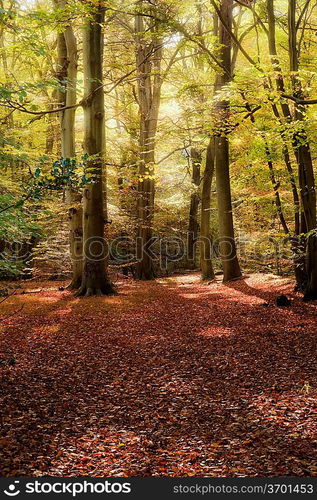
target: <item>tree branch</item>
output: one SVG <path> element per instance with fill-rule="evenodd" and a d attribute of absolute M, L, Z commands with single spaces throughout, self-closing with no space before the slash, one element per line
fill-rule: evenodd
<path fill-rule="evenodd" d="M 317 104 L 317 99 L 310 99 L 306 100 L 304 99 L 300 99 L 292 95 L 284 94 L 285 93 L 281 94 L 281 96 L 282 98 L 290 100 L 299 105 L 304 105 L 302 106 L 308 105 L 312 105 Z"/>
<path fill-rule="evenodd" d="M 210 0 L 223 26 L 226 30 L 229 35 L 237 46 L 246 59 L 259 71 L 262 73 L 264 73 L 263 69 L 259 66 L 257 62 L 253 60 L 253 58 L 248 54 L 239 41 L 232 31 L 230 30 L 225 21 L 220 10 L 215 1 L 216 0 Z"/>

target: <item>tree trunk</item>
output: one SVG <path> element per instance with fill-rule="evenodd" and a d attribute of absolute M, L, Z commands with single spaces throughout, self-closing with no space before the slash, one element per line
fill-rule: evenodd
<path fill-rule="evenodd" d="M 297 159 L 301 201 L 307 233 L 305 265 L 305 269 L 307 277 L 307 281 L 304 285 L 304 296 L 306 300 L 317 299 L 317 239 L 316 228 L 317 224 L 316 215 L 316 194 L 314 172 L 309 142 L 305 128 L 305 107 L 295 103 L 295 121 L 299 124 L 293 140 L 296 158 Z M 303 98 L 303 93 L 301 83 L 298 77 L 299 66 L 297 45 L 296 12 L 296 0 L 289 0 L 288 17 L 289 43 L 290 70 L 292 75 L 293 94 L 296 98 Z"/>
<path fill-rule="evenodd" d="M 270 55 L 272 59 L 273 68 L 277 75 L 275 79 L 276 89 L 280 92 L 285 92 L 285 88 L 284 81 L 278 57 L 276 45 L 275 24 L 274 4 L 274 0 L 267 0 L 268 26 L 268 38 Z M 288 147 L 285 136 L 286 130 L 281 129 L 281 137 L 283 144 L 283 152 L 282 150 L 285 165 L 288 172 L 292 190 L 295 213 L 295 234 L 299 235 L 300 230 L 299 197 L 296 183 L 294 175 Z M 292 115 L 288 103 L 282 101 L 281 108 L 283 117 L 289 122 L 292 120 Z M 283 124 L 279 113 L 276 104 L 272 104 L 273 113 L 283 126 Z"/>
<path fill-rule="evenodd" d="M 194 269 L 196 266 L 196 243 L 198 235 L 199 228 L 198 217 L 198 210 L 200 201 L 199 192 L 200 180 L 201 182 L 200 174 L 202 158 L 201 159 L 201 154 L 196 148 L 192 147 L 190 149 L 190 154 L 192 170 L 192 183 L 195 190 L 192 192 L 190 200 L 189 222 L 188 227 L 188 245 L 187 252 L 188 264 L 189 268 Z"/>
<path fill-rule="evenodd" d="M 229 123 L 229 103 L 224 99 L 220 99 L 216 105 L 217 118 L 219 121 L 219 128 L 224 131 L 216 136 L 216 153 L 215 157 L 218 212 L 220 243 L 220 250 L 224 274 L 223 281 L 230 281 L 241 277 L 241 272 L 237 256 L 234 235 L 230 180 L 230 167 L 228 129 Z M 216 90 L 219 91 L 232 80 L 231 53 L 231 37 L 226 29 L 232 31 L 232 18 L 233 0 L 222 0 L 220 7 L 222 16 L 225 26 L 221 23 L 219 28 L 220 59 L 225 69 L 223 74 L 218 74 L 216 80 Z"/>
<path fill-rule="evenodd" d="M 136 41 L 136 60 L 138 75 L 138 96 L 140 128 L 139 148 L 140 146 L 139 174 L 137 207 L 138 219 L 137 252 L 136 278 L 140 280 L 149 280 L 154 278 L 153 260 L 154 256 L 150 248 L 153 237 L 153 230 L 155 187 L 154 179 L 155 171 L 155 141 L 157 126 L 161 92 L 162 80 L 161 76 L 162 44 L 161 40 L 157 38 L 156 28 L 152 27 L 149 34 L 142 14 L 137 14 L 135 23 Z"/>
<path fill-rule="evenodd" d="M 73 276 L 69 288 L 72 289 L 78 289 L 81 284 L 83 264 L 83 219 L 82 196 L 81 191 L 74 189 L 69 189 L 67 195 L 67 199 L 69 206 L 70 251 L 71 255 Z M 78 55 L 76 38 L 70 25 L 65 30 L 64 34 L 67 48 L 68 66 L 68 73 L 67 77 L 68 85 L 66 96 L 66 106 L 75 106 L 77 99 L 76 93 L 77 73 L 77 65 Z M 63 111 L 62 134 L 65 135 L 63 158 L 75 158 L 76 153 L 75 142 L 75 119 L 76 107 Z"/>
<path fill-rule="evenodd" d="M 306 232 L 303 214 L 301 217 L 300 199 L 290 157 L 289 148 L 287 144 L 287 129 L 279 113 L 277 105 L 272 103 L 272 108 L 274 116 L 278 119 L 281 125 L 281 137 L 283 144 L 283 148 L 282 152 L 285 165 L 288 172 L 292 191 L 294 207 L 294 236 L 291 240 L 292 244 L 292 249 L 294 256 L 294 261 L 296 284 L 296 288 L 301 289 L 306 281 L 305 262 L 303 248 L 303 243 L 301 233 Z M 276 89 L 281 93 L 285 92 L 285 86 L 277 51 L 276 42 L 275 25 L 276 27 L 274 8 L 274 0 L 267 0 L 268 28 L 268 35 L 269 49 L 272 61 L 272 65 L 276 75 L 275 81 Z M 282 115 L 286 122 L 291 122 L 293 119 L 289 104 L 283 100 L 281 104 Z M 295 147 L 295 156 L 298 164 L 298 160 Z"/>
<path fill-rule="evenodd" d="M 76 153 L 75 146 L 75 120 L 77 96 L 76 95 L 78 54 L 76 38 L 71 25 L 67 25 L 63 33 L 58 34 L 57 42 L 58 58 L 58 70 L 57 75 L 60 81 L 61 88 L 58 94 L 59 107 L 72 107 L 74 108 L 62 110 L 59 114 L 60 116 L 61 136 L 61 153 L 65 165 L 70 165 L 70 161 L 75 158 Z M 82 277 L 82 269 L 83 259 L 82 254 L 83 222 L 82 197 L 80 191 L 70 188 L 67 191 L 66 197 L 68 205 L 70 252 L 72 267 L 72 280 L 68 288 L 73 290 L 80 288 Z M 66 6 L 65 0 L 56 0 L 55 5 L 62 8 Z"/>
<path fill-rule="evenodd" d="M 83 255 L 84 253 L 82 280 L 81 286 L 77 294 L 87 296 L 109 294 L 113 294 L 113 288 L 107 274 L 106 266 L 108 249 L 104 234 L 104 211 L 103 188 L 103 163 L 105 126 L 104 119 L 104 92 L 102 84 L 103 78 L 102 70 L 103 62 L 103 46 L 102 25 L 104 21 L 104 10 L 100 4 L 95 8 L 92 18 L 86 21 L 83 38 L 83 59 L 85 90 L 84 115 L 84 146 L 85 152 L 88 156 L 88 170 L 94 182 L 84 187 L 83 200 Z"/>
<path fill-rule="evenodd" d="M 279 182 L 277 182 L 275 175 L 273 163 L 271 157 L 271 153 L 267 142 L 263 133 L 262 136 L 265 143 L 265 150 L 269 172 L 270 179 L 274 190 L 275 198 L 275 203 L 277 211 L 278 216 L 284 232 L 288 236 L 290 233 L 287 223 L 284 216 L 281 200 L 279 192 Z"/>
<path fill-rule="evenodd" d="M 215 167 L 215 138 L 212 137 L 207 149 L 205 170 L 204 172 L 202 184 L 201 209 L 200 247 L 200 255 L 201 275 L 203 280 L 210 280 L 215 278 L 212 262 L 212 240 L 210 232 L 210 212 L 211 190 L 212 181 Z"/>
<path fill-rule="evenodd" d="M 55 138 L 55 124 L 56 117 L 53 115 L 49 114 L 46 119 L 47 121 L 46 136 L 45 149 L 45 153 L 46 155 L 51 156 L 53 153 Z M 53 109 L 54 105 L 50 105 L 48 109 Z M 54 94 L 55 93 L 53 93 L 52 98 Z"/>

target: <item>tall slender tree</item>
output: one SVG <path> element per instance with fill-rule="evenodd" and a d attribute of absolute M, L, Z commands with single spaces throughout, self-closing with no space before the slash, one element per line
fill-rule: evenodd
<path fill-rule="evenodd" d="M 202 177 L 201 208 L 200 241 L 200 258 L 201 276 L 203 280 L 209 280 L 214 279 L 215 276 L 212 261 L 212 257 L 213 247 L 210 224 L 211 214 L 211 189 L 215 171 L 215 151 L 216 143 L 214 133 L 210 138 L 206 153 L 205 169 Z M 213 15 L 213 34 L 215 41 L 219 35 L 219 19 L 217 14 L 214 10 Z M 203 36 L 202 30 L 200 30 L 200 36 Z"/>
<path fill-rule="evenodd" d="M 227 129 L 230 125 L 229 123 L 230 115 L 229 102 L 224 98 L 218 96 L 215 107 L 216 119 L 218 121 L 220 130 L 216 138 L 215 165 L 216 175 L 217 197 L 219 229 L 220 241 L 220 249 L 224 275 L 223 279 L 225 282 L 241 277 L 241 271 L 237 256 L 234 235 L 234 231 L 231 196 L 230 175 L 229 141 Z M 224 70 L 218 72 L 215 85 L 216 93 L 221 91 L 232 80 L 232 39 L 229 32 L 232 31 L 232 20 L 233 0 L 221 0 L 220 8 L 221 20 L 219 27 L 219 57 Z"/>
<path fill-rule="evenodd" d="M 155 143 L 158 120 L 162 82 L 161 68 L 163 45 L 158 32 L 158 27 L 155 18 L 155 5 L 151 7 L 152 16 L 146 18 L 142 13 L 144 1 L 138 2 L 140 12 L 136 15 L 135 24 L 136 48 L 136 61 L 138 77 L 138 99 L 140 124 L 139 153 L 139 178 L 137 195 L 138 229 L 136 279 L 151 280 L 154 276 L 153 261 L 150 248 L 153 234 L 154 202 L 155 196 Z"/>
<path fill-rule="evenodd" d="M 199 229 L 198 216 L 198 212 L 200 201 L 200 196 L 199 191 L 201 180 L 201 172 L 202 154 L 200 150 L 195 147 L 191 145 L 190 152 L 191 169 L 192 175 L 192 180 L 193 192 L 191 193 L 190 202 L 189 218 L 188 229 L 188 263 L 190 268 L 196 268 L 196 243 L 198 235 Z"/>
<path fill-rule="evenodd" d="M 298 288 L 302 288 L 305 278 L 305 263 L 302 253 L 301 242 L 302 238 L 301 234 L 306 232 L 304 215 L 301 216 L 300 197 L 299 197 L 297 184 L 293 169 L 290 151 L 293 147 L 288 144 L 287 135 L 287 126 L 293 119 L 290 107 L 286 101 L 282 100 L 280 106 L 280 112 L 278 105 L 272 101 L 271 107 L 274 115 L 280 123 L 280 132 L 282 143 L 282 153 L 285 166 L 288 174 L 292 192 L 294 208 L 294 237 L 291 239 L 294 258 L 296 283 Z M 268 27 L 267 31 L 270 60 L 276 76 L 275 79 L 275 88 L 280 94 L 285 92 L 285 83 L 277 51 L 276 34 L 275 4 L 274 0 L 267 0 L 267 11 Z M 298 159 L 297 155 L 295 154 L 296 159 Z"/>
<path fill-rule="evenodd" d="M 60 113 L 61 139 L 61 148 L 62 160 L 65 167 L 70 167 L 71 162 L 75 160 L 76 151 L 75 144 L 75 118 L 77 97 L 76 93 L 77 85 L 77 70 L 78 58 L 77 41 L 72 25 L 67 23 L 63 32 L 58 33 L 57 41 L 58 59 L 58 76 L 60 83 L 60 89 L 58 99 L 61 109 Z M 83 212 L 82 209 L 82 197 L 80 191 L 72 188 L 67 190 L 67 200 L 69 207 L 70 252 L 72 264 L 72 280 L 69 286 L 70 289 L 77 289 L 80 287 L 82 278 L 82 240 L 83 236 L 82 223 Z M 56 8 L 63 10 L 67 5 L 65 0 L 55 0 L 55 4 Z"/>
<path fill-rule="evenodd" d="M 298 172 L 300 189 L 301 203 L 304 216 L 304 222 L 307 233 L 306 250 L 306 263 L 305 261 L 306 280 L 304 287 L 305 298 L 308 300 L 317 298 L 317 229 L 316 206 L 316 190 L 313 164 L 310 146 L 305 126 L 305 117 L 306 113 L 305 106 L 296 102 L 296 99 L 303 99 L 303 92 L 301 82 L 298 74 L 299 70 L 299 62 L 297 36 L 298 29 L 297 27 L 296 12 L 297 4 L 296 0 L 290 0 L 288 4 L 288 21 L 289 51 L 290 69 L 292 76 L 293 97 L 295 97 L 294 116 L 297 125 L 297 129 L 294 138 L 294 143 L 295 153 L 298 165 Z"/>
<path fill-rule="evenodd" d="M 215 167 L 215 138 L 212 137 L 207 148 L 205 167 L 202 182 L 201 207 L 201 216 L 200 239 L 200 257 L 201 275 L 203 280 L 209 280 L 215 278 L 212 262 L 212 240 L 210 232 L 211 188 Z"/>
<path fill-rule="evenodd" d="M 91 15 L 85 23 L 83 34 L 83 56 L 85 91 L 84 106 L 84 148 L 88 158 L 88 169 L 93 181 L 84 188 L 83 197 L 83 269 L 81 286 L 77 294 L 87 296 L 109 294 L 113 294 L 113 288 L 108 276 L 106 267 L 107 261 L 107 244 L 104 232 L 105 221 L 104 214 L 103 173 L 104 165 L 105 119 L 103 80 L 103 52 L 104 40 L 102 32 L 105 14 L 105 9 L 102 1 L 97 4 L 91 3 Z"/>

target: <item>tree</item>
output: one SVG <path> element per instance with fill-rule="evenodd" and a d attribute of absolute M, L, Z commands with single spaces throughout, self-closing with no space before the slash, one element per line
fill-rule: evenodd
<path fill-rule="evenodd" d="M 280 0 L 234 1 L 154 2 L 138 0 L 132 6 L 125 0 L 101 5 L 109 15 L 106 20 L 104 78 L 93 75 L 86 62 L 96 56 L 93 52 L 82 61 L 82 42 L 78 36 L 78 55 L 74 35 L 84 22 L 101 7 L 100 2 L 58 0 L 53 10 L 51 1 L 19 3 L 12 0 L 3 0 L 0 24 L 0 65 L 3 77 L 0 87 L 0 152 L 2 209 L 15 206 L 19 199 L 37 215 L 40 208 L 46 223 L 41 240 L 47 256 L 46 269 L 54 275 L 67 270 L 67 221 L 65 217 L 65 197 L 70 210 L 71 235 L 80 235 L 80 204 L 78 194 L 69 186 L 85 186 L 86 236 L 104 238 L 104 222 L 100 215 L 106 208 L 101 182 L 107 164 L 108 210 L 113 223 L 107 230 L 107 238 L 113 241 L 122 234 L 129 242 L 129 262 L 136 263 L 131 236 L 138 235 L 138 279 L 152 279 L 157 271 L 151 244 L 156 234 L 169 242 L 174 235 L 184 250 L 187 240 L 189 260 L 182 255 L 174 267 L 195 266 L 195 245 L 200 229 L 202 277 L 209 280 L 213 278 L 212 247 L 218 248 L 218 240 L 213 244 L 210 237 L 219 234 L 225 281 L 241 276 L 234 240 L 232 206 L 244 240 L 245 258 L 240 251 L 245 270 L 268 269 L 273 265 L 270 240 L 284 247 L 279 268 L 286 275 L 296 261 L 296 279 L 307 298 L 314 297 L 316 212 L 313 161 L 317 138 L 311 94 L 317 93 L 316 81 L 311 62 L 316 56 L 315 36 L 316 4 L 305 0 L 286 4 Z M 87 175 L 81 175 L 82 162 L 75 168 L 74 113 L 83 105 L 86 125 L 81 112 L 77 113 L 76 144 L 80 143 L 85 127 Z M 49 236 L 57 228 L 60 245 L 52 260 L 49 251 Z M 69 162 L 76 170 L 72 184 L 62 172 Z M 181 151 L 192 146 L 192 157 L 201 152 L 188 166 Z M 217 187 L 218 209 L 210 206 L 213 181 Z M 84 286 L 80 293 L 100 293 L 99 285 Z M 104 125 L 107 133 L 106 156 L 99 138 Z M 28 194 L 31 183 L 38 196 L 36 204 Z M 95 260 L 91 255 L 85 260 L 91 270 Z M 81 69 L 85 69 L 85 91 L 81 84 Z M 173 242 L 173 261 L 178 258 Z M 98 239 L 93 254 L 102 245 Z M 106 263 L 105 248 L 100 257 Z M 57 49 L 59 53 L 58 72 L 56 66 Z M 289 252 L 290 241 L 295 258 Z M 81 286 L 84 271 L 79 272 Z M 285 50 L 289 41 L 289 58 Z M 260 245 L 255 252 L 253 242 Z"/>
<path fill-rule="evenodd" d="M 306 282 L 303 287 L 306 300 L 317 299 L 317 245 L 316 194 L 314 171 L 309 141 L 305 127 L 305 106 L 295 103 L 295 111 L 294 118 L 297 123 L 297 129 L 294 136 L 294 143 L 295 153 L 298 165 L 298 173 L 302 208 L 304 217 L 305 229 L 307 233 L 305 270 L 307 277 Z M 302 85 L 298 76 L 299 66 L 297 38 L 296 5 L 296 0 L 290 0 L 288 10 L 288 24 L 289 50 L 290 70 L 292 75 L 292 80 L 293 96 L 298 99 L 303 97 Z"/>
<path fill-rule="evenodd" d="M 59 33 L 57 39 L 58 61 L 58 70 L 57 74 L 60 82 L 60 89 L 58 99 L 59 106 L 64 109 L 59 113 L 60 117 L 61 135 L 61 152 L 64 164 L 66 166 L 75 161 L 76 154 L 75 141 L 75 118 L 77 97 L 76 93 L 77 83 L 77 67 L 78 61 L 77 40 L 71 25 L 67 23 L 63 32 Z M 69 210 L 70 251 L 72 266 L 72 280 L 69 286 L 70 289 L 77 289 L 81 286 L 82 276 L 82 244 L 83 234 L 82 221 L 83 217 L 82 202 L 82 197 L 80 191 L 71 188 L 67 190 L 67 198 Z M 65 0 L 55 0 L 56 7 L 60 9 L 64 9 L 66 4 Z"/>
<path fill-rule="evenodd" d="M 208 146 L 207 150 L 205 168 L 202 181 L 201 210 L 200 246 L 200 262 L 202 278 L 204 280 L 209 280 L 215 278 L 212 262 L 212 241 L 210 231 L 210 216 L 211 188 L 215 167 L 215 138 L 212 138 Z"/>
<path fill-rule="evenodd" d="M 201 179 L 201 170 L 202 156 L 201 151 L 191 145 L 190 150 L 190 155 L 192 178 L 193 192 L 191 193 L 190 202 L 189 218 L 188 229 L 188 242 L 187 255 L 188 259 L 189 267 L 194 268 L 196 267 L 196 243 L 198 235 L 199 230 L 198 215 L 198 210 L 200 202 L 199 190 Z"/>
<path fill-rule="evenodd" d="M 105 16 L 103 4 L 91 7 L 92 12 L 85 24 L 83 36 L 83 56 L 85 89 L 84 110 L 84 147 L 87 157 L 89 174 L 92 178 L 93 182 L 83 189 L 83 265 L 82 282 L 78 294 L 87 296 L 109 294 L 113 294 L 113 287 L 109 279 L 106 268 L 107 258 L 107 244 L 104 233 L 105 220 L 104 213 L 103 179 L 104 159 L 104 122 L 105 116 L 103 82 L 103 41 L 102 28 Z"/>
<path fill-rule="evenodd" d="M 230 168 L 229 145 L 228 130 L 230 118 L 229 102 L 221 96 L 221 92 L 224 88 L 232 79 L 231 51 L 232 47 L 232 40 L 229 32 L 232 30 L 232 18 L 233 0 L 222 0 L 220 5 L 221 21 L 219 28 L 219 45 L 220 43 L 219 55 L 223 68 L 223 72 L 218 72 L 216 79 L 215 89 L 219 94 L 217 99 L 215 108 L 216 118 L 220 132 L 216 137 L 215 160 L 217 195 L 218 216 L 220 241 L 220 249 L 224 275 L 223 281 L 230 281 L 241 277 L 241 272 L 236 252 L 236 246 L 234 238 L 234 231 L 232 209 L 230 179 Z"/>
<path fill-rule="evenodd" d="M 291 239 L 294 256 L 295 274 L 297 286 L 300 289 L 305 281 L 305 263 L 302 255 L 301 240 L 302 240 L 301 231 L 305 231 L 305 227 L 301 227 L 301 221 L 304 222 L 304 217 L 300 215 L 300 200 L 299 196 L 291 159 L 290 150 L 287 139 L 287 126 L 293 119 L 289 104 L 283 100 L 280 104 L 281 114 L 280 113 L 277 104 L 272 102 L 272 109 L 274 117 L 277 118 L 281 126 L 280 131 L 282 142 L 282 153 L 285 166 L 288 173 L 292 192 L 294 208 L 294 237 Z M 274 7 L 275 5 L 274 0 L 267 0 L 268 31 L 267 29 L 269 52 L 274 72 L 275 72 L 275 85 L 276 89 L 280 94 L 285 93 L 285 83 L 280 63 L 278 57 L 276 41 L 276 25 Z M 281 223 L 285 228 L 285 223 Z"/>
<path fill-rule="evenodd" d="M 155 6 L 152 10 L 153 17 L 146 23 L 144 15 L 137 13 L 135 21 L 136 45 L 136 60 L 138 79 L 138 98 L 140 125 L 139 146 L 139 177 L 137 197 L 138 225 L 136 279 L 151 280 L 154 276 L 153 262 L 150 249 L 153 235 L 154 202 L 155 196 L 155 142 L 160 102 L 162 82 L 161 73 L 161 66 L 163 45 L 158 33 L 157 24 L 154 17 Z M 139 4 L 141 12 L 143 5 L 142 0 Z"/>

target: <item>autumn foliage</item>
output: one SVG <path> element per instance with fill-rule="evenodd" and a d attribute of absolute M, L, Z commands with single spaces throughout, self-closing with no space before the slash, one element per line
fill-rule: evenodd
<path fill-rule="evenodd" d="M 287 279 L 259 275 L 226 285 L 220 283 L 202 284 L 197 273 L 149 282 L 132 283 L 129 279 L 117 281 L 121 292 L 118 296 L 76 300 L 69 291 L 58 291 L 55 282 L 26 282 L 20 292 L 4 302 L 1 313 L 0 360 L 1 429 L 0 433 L 1 475 L 103 476 L 314 476 L 317 472 L 315 449 L 316 423 L 316 334 L 317 304 L 302 302 Z M 289 307 L 276 307 L 276 296 L 286 293 L 292 302 Z"/>

